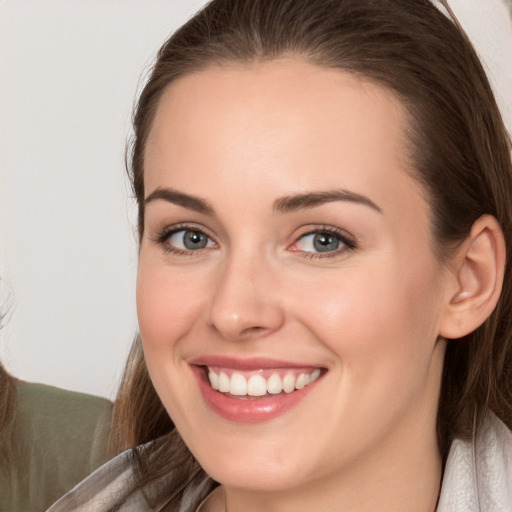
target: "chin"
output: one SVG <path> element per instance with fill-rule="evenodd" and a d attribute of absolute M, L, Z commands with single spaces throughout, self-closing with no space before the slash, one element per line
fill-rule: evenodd
<path fill-rule="evenodd" d="M 242 468 L 238 465 L 234 468 L 230 464 L 221 468 L 212 468 L 209 472 L 205 466 L 206 473 L 216 481 L 228 488 L 258 492 L 281 492 L 296 487 L 298 478 L 297 468 L 275 467 L 274 468 L 260 465 L 258 468 L 254 464 L 246 465 Z"/>
<path fill-rule="evenodd" d="M 309 462 L 303 458 L 297 459 L 294 455 L 294 450 L 285 443 L 278 447 L 269 441 L 261 440 L 261 442 L 246 442 L 242 439 L 236 439 L 240 442 L 223 443 L 217 440 L 215 451 L 205 449 L 195 450 L 193 452 L 200 464 L 209 476 L 226 487 L 243 490 L 262 491 L 284 491 L 300 484 L 308 473 L 314 475 L 318 472 L 313 470 L 314 460 Z M 312 471 L 308 472 L 307 466 L 312 466 Z"/>

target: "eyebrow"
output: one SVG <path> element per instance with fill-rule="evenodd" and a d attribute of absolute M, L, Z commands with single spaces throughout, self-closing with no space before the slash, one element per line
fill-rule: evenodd
<path fill-rule="evenodd" d="M 193 196 L 168 188 L 163 188 L 159 187 L 150 194 L 144 199 L 144 206 L 156 200 L 162 200 L 196 211 L 196 212 L 210 216 L 214 215 L 214 208 L 206 201 L 200 198 Z"/>
<path fill-rule="evenodd" d="M 273 205 L 273 211 L 276 213 L 287 213 L 303 209 L 313 208 L 329 202 L 342 201 L 357 203 L 367 206 L 382 214 L 382 209 L 366 196 L 346 190 L 340 189 L 314 192 L 285 196 L 276 200 Z M 213 216 L 215 211 L 212 205 L 203 199 L 168 188 L 159 187 L 150 194 L 144 199 L 144 206 L 157 200 L 163 200 L 195 211 L 209 216 Z"/>
<path fill-rule="evenodd" d="M 367 206 L 382 214 L 382 209 L 369 198 L 363 195 L 343 189 L 333 189 L 335 190 L 313 192 L 288 196 L 275 200 L 273 207 L 275 213 L 286 213 L 302 209 L 313 208 L 329 202 L 342 201 L 357 203 Z"/>

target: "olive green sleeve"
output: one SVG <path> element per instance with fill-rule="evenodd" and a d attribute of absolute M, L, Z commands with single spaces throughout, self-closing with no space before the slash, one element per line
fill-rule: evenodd
<path fill-rule="evenodd" d="M 42 511 L 74 486 L 106 460 L 108 438 L 111 415 L 111 403 L 104 399 L 84 394 L 64 390 L 44 385 L 18 382 L 18 391 L 19 397 L 12 442 L 13 459 L 7 474 L 0 474 L 0 512 L 23 512 Z"/>

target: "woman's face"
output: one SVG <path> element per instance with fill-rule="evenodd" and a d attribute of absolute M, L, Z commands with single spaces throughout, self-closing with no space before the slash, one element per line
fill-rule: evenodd
<path fill-rule="evenodd" d="M 158 394 L 190 449 L 209 474 L 229 488 L 283 490 L 334 479 L 385 461 L 388 473 L 401 463 L 400 458 L 435 442 L 435 422 L 444 346 L 438 336 L 448 292 L 447 279 L 432 250 L 428 207 L 419 185 L 411 178 L 406 137 L 407 116 L 400 102 L 387 90 L 339 70 L 319 68 L 299 60 L 285 59 L 245 66 L 214 67 L 183 77 L 167 90 L 158 109 L 147 144 L 145 159 L 145 226 L 140 252 L 137 298 L 140 327 L 148 369 Z"/>

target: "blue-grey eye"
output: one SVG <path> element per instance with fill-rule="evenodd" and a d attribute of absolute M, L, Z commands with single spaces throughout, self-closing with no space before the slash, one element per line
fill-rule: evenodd
<path fill-rule="evenodd" d="M 195 230 L 183 229 L 175 232 L 168 238 L 168 243 L 178 249 L 185 250 L 196 250 L 211 247 L 214 245 L 212 240 L 203 232 Z"/>
<path fill-rule="evenodd" d="M 343 243 L 339 236 L 333 233 L 323 232 L 316 232 L 314 233 L 310 233 L 303 236 L 297 241 L 296 246 L 298 250 L 305 252 L 329 252 L 339 250 Z"/>

